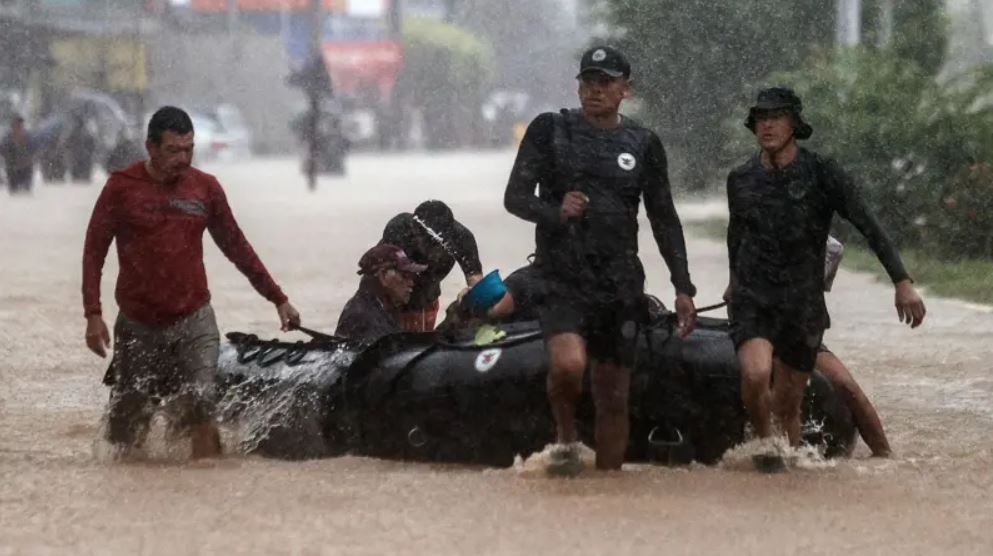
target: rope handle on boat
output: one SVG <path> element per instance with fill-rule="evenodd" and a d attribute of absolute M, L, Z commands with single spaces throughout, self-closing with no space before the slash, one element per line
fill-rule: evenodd
<path fill-rule="evenodd" d="M 306 334 L 316 340 L 338 343 L 345 343 L 349 341 L 347 338 L 326 334 L 300 325 L 293 325 L 290 330 L 297 330 Z"/>
<path fill-rule="evenodd" d="M 674 432 L 675 430 L 676 440 L 660 440 L 656 438 L 657 434 L 661 427 L 656 425 L 649 433 L 647 439 L 648 443 L 654 446 L 665 447 L 678 447 L 685 444 L 685 439 L 678 427 L 670 427 Z"/>
<path fill-rule="evenodd" d="M 728 304 L 727 300 L 719 303 L 703 307 L 695 310 L 694 314 L 697 315 L 707 312 L 719 309 L 724 307 Z"/>
<path fill-rule="evenodd" d="M 694 315 L 698 315 L 725 307 L 728 304 L 726 300 L 722 302 L 697 309 L 694 311 Z M 674 312 L 669 312 L 663 315 L 662 318 L 670 327 L 674 327 L 677 323 L 678 317 L 677 313 L 673 311 Z"/>

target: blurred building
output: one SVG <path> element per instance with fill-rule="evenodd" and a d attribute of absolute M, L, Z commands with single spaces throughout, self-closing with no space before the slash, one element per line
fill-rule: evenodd
<path fill-rule="evenodd" d="M 0 81 L 8 96 L 16 95 L 21 97 L 26 117 L 41 117 L 55 110 L 72 90 L 82 88 L 100 90 L 113 96 L 133 114 L 140 112 L 149 87 L 146 41 L 157 28 L 160 7 L 156 1 L 145 2 L 130 0 L 0 0 L 0 52 Z"/>

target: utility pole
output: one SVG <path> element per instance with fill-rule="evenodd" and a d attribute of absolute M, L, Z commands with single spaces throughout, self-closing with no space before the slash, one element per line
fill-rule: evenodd
<path fill-rule="evenodd" d="M 861 0 L 837 0 L 837 45 L 840 47 L 859 45 L 861 41 Z"/>
<path fill-rule="evenodd" d="M 238 18 L 238 11 L 237 0 L 226 0 L 226 23 L 229 36 L 233 36 L 236 29 Z"/>
<path fill-rule="evenodd" d="M 890 45 L 893 38 L 894 16 L 894 0 L 880 0 L 880 21 L 879 46 L 884 48 Z"/>
<path fill-rule="evenodd" d="M 318 128 L 320 113 L 320 98 L 325 92 L 320 90 L 321 80 L 314 78 L 307 80 L 306 89 L 309 106 L 309 113 L 307 125 L 308 157 L 306 168 L 307 173 L 308 187 L 311 191 L 316 190 L 319 151 Z M 320 64 L 320 70 L 325 71 L 321 49 L 321 16 L 322 0 L 309 0 L 309 48 L 310 54 L 308 64 L 315 64 L 314 71 L 318 69 L 315 65 Z"/>
<path fill-rule="evenodd" d="M 982 52 L 984 61 L 989 60 L 987 55 L 990 51 L 990 41 L 989 30 L 986 24 L 987 20 L 985 17 L 983 2 L 980 0 L 972 0 L 970 7 L 971 18 L 978 23 L 978 34 L 976 47 L 978 51 Z M 988 5 L 985 9 L 990 9 Z"/>

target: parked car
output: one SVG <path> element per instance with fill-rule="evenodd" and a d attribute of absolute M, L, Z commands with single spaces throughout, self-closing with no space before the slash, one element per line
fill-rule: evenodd
<path fill-rule="evenodd" d="M 214 141 L 224 144 L 224 149 L 219 152 L 220 158 L 231 159 L 242 159 L 251 157 L 254 151 L 253 134 L 242 113 L 235 105 L 225 103 L 218 105 L 214 111 L 215 119 L 219 125 L 218 134 Z"/>
<path fill-rule="evenodd" d="M 225 103 L 215 106 L 202 107 L 189 111 L 191 117 L 194 121 L 197 150 L 202 160 L 221 160 L 225 161 L 246 159 L 252 156 L 253 135 L 240 110 L 232 104 Z"/>
<path fill-rule="evenodd" d="M 253 135 L 240 110 L 232 104 L 221 104 L 216 106 L 204 106 L 186 110 L 193 123 L 195 135 L 195 161 L 200 163 L 218 161 L 241 160 L 252 156 Z M 151 115 L 147 114 L 144 119 L 146 126 Z"/>
<path fill-rule="evenodd" d="M 194 140 L 195 144 L 194 159 L 197 162 L 210 162 L 220 158 L 219 154 L 226 146 L 223 142 L 219 142 L 217 138 L 219 131 L 219 124 L 212 118 L 200 112 L 192 111 L 188 111 L 194 127 Z"/>

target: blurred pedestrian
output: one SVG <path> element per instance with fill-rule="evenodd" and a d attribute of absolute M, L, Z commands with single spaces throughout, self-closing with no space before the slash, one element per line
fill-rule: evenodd
<path fill-rule="evenodd" d="M 30 193 L 32 185 L 34 168 L 34 155 L 32 143 L 24 124 L 24 118 L 18 114 L 11 119 L 10 129 L 0 142 L 0 155 L 4 160 L 9 189 L 12 194 Z"/>
<path fill-rule="evenodd" d="M 390 220 L 385 228 L 380 243 L 399 246 L 415 263 L 426 265 L 427 269 L 416 276 L 410 300 L 401 308 L 400 323 L 406 331 L 434 331 L 440 304 L 441 281 L 447 277 L 457 263 L 464 275 L 467 287 L 471 287 L 482 278 L 482 268 L 474 235 L 468 228 L 456 220 L 451 209 L 440 200 L 429 200 L 418 205 L 413 213 L 401 213 Z"/>
<path fill-rule="evenodd" d="M 90 183 L 92 176 L 97 140 L 89 122 L 83 118 L 77 118 L 65 140 L 65 148 L 68 155 L 69 167 L 69 172 L 73 181 L 83 183 Z"/>

